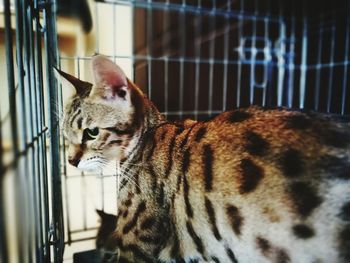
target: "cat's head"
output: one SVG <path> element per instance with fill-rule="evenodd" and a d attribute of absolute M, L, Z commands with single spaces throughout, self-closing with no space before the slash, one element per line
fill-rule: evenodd
<path fill-rule="evenodd" d="M 116 229 L 117 217 L 114 215 L 106 213 L 101 210 L 96 210 L 96 211 L 100 218 L 100 227 L 99 227 L 96 239 L 96 248 L 99 252 L 100 262 L 107 262 L 111 263 L 114 262 L 118 262 L 119 252 L 117 246 L 113 237 L 113 233 Z"/>
<path fill-rule="evenodd" d="M 126 158 L 138 143 L 142 132 L 149 126 L 152 126 L 160 120 L 159 114 L 150 101 L 149 102 L 140 89 L 128 79 L 120 67 L 106 57 L 101 55 L 92 57 L 92 70 L 95 82 L 92 84 L 81 80 L 64 72 L 57 70 L 64 88 L 76 90 L 74 94 L 65 107 L 62 125 L 64 135 L 69 145 L 68 152 L 68 159 L 71 164 L 83 170 L 92 170 L 101 169 L 110 160 L 114 160 L 121 161 Z"/>

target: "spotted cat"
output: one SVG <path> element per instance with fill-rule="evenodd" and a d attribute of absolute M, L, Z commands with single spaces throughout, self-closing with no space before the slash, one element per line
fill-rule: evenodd
<path fill-rule="evenodd" d="M 92 65 L 95 83 L 91 84 L 80 80 L 64 72 L 60 72 L 67 86 L 75 87 L 76 93 L 66 105 L 63 123 L 63 132 L 69 144 L 69 163 L 82 169 L 100 169 L 110 160 L 118 160 L 121 181 L 118 198 L 118 209 L 113 225 L 98 240 L 99 246 L 111 255 L 108 262 L 204 262 L 260 263 L 267 262 L 283 263 L 350 262 L 350 126 L 323 115 L 309 114 L 283 109 L 265 109 L 253 107 L 225 112 L 207 122 L 186 121 L 177 123 L 167 122 L 136 85 L 129 80 L 118 66 L 104 56 L 99 55 L 92 58 Z"/>

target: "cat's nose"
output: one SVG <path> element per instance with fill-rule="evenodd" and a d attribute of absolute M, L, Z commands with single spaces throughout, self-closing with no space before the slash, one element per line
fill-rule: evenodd
<path fill-rule="evenodd" d="M 76 167 L 77 167 L 80 161 L 80 159 L 76 158 L 69 158 L 68 161 L 70 164 Z"/>

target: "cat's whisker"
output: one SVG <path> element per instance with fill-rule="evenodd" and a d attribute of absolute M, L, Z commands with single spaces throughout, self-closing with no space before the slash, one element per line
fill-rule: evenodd
<path fill-rule="evenodd" d="M 139 184 L 137 184 L 133 178 L 135 174 L 131 174 L 126 171 L 122 171 L 121 174 L 121 179 L 125 178 L 127 181 L 131 183 L 135 186 L 141 191 L 142 191 L 142 189 Z"/>

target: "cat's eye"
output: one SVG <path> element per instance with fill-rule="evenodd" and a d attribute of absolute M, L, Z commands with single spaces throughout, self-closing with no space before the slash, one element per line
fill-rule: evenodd
<path fill-rule="evenodd" d="M 99 133 L 99 129 L 97 127 L 93 129 L 86 128 L 85 130 L 84 128 L 83 134 L 82 141 L 92 140 L 96 139 Z"/>

